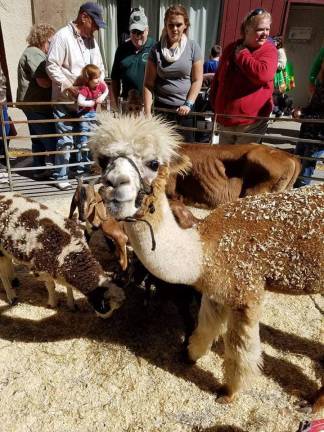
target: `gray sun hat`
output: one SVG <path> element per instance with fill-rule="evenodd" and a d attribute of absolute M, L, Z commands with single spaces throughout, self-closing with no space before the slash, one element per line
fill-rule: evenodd
<path fill-rule="evenodd" d="M 141 8 L 137 8 L 132 11 L 132 12 L 130 16 L 129 23 L 129 31 L 135 30 L 144 31 L 148 26 L 148 21 L 143 9 Z"/>

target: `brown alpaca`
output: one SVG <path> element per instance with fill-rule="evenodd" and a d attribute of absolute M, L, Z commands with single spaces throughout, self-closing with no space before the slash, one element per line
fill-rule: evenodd
<path fill-rule="evenodd" d="M 259 322 L 262 311 L 262 301 L 265 290 L 286 294 L 303 295 L 323 292 L 323 240 L 324 184 L 271 194 L 253 196 L 221 205 L 194 228 L 183 229 L 178 225 L 170 208 L 165 191 L 169 175 L 168 167 L 175 155 L 180 140 L 174 131 L 157 119 L 135 119 L 128 117 L 113 118 L 107 117 L 97 131 L 90 145 L 94 156 L 102 168 L 102 180 L 106 187 L 101 192 L 110 213 L 118 219 L 125 219 L 125 229 L 135 253 L 146 268 L 156 276 L 168 282 L 192 285 L 203 295 L 197 328 L 189 339 L 188 353 L 191 360 L 195 361 L 208 352 L 214 340 L 222 335 L 225 344 L 223 400 L 229 402 L 257 373 L 262 362 L 259 334 Z M 314 407 L 324 399 L 317 398 Z M 128 216 L 132 218 L 132 222 L 127 221 Z"/>
<path fill-rule="evenodd" d="M 182 144 L 179 150 L 180 155 L 190 160 L 191 165 L 185 174 L 172 174 L 169 178 L 166 191 L 170 198 L 181 197 L 185 204 L 205 207 L 213 209 L 222 203 L 236 200 L 238 198 L 266 192 L 278 192 L 292 188 L 299 174 L 301 166 L 299 160 L 294 156 L 284 151 L 263 145 L 250 143 L 252 144 L 223 145 Z"/>

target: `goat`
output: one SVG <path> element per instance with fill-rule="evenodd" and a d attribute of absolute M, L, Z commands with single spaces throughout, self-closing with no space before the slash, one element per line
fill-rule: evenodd
<path fill-rule="evenodd" d="M 97 313 L 104 318 L 110 316 L 114 309 L 118 308 L 124 299 L 124 293 L 122 289 L 112 283 L 92 254 L 84 238 L 83 232 L 76 223 L 51 210 L 44 205 L 15 193 L 2 193 L 0 198 L 0 277 L 10 305 L 18 301 L 12 282 L 14 278 L 14 269 L 13 262 L 23 265 L 45 282 L 49 296 L 48 300 L 50 305 L 56 306 L 55 282 L 67 287 L 69 300 L 73 299 L 72 289 L 75 288 L 84 294 Z"/>
<path fill-rule="evenodd" d="M 127 251 L 126 246 L 128 239 L 121 226 L 117 221 L 108 214 L 100 195 L 95 189 L 94 185 L 90 184 L 83 184 L 82 179 L 79 178 L 77 187 L 73 196 L 70 207 L 69 218 L 71 219 L 76 209 L 78 209 L 78 217 L 80 221 L 87 223 L 86 237 L 88 242 L 90 238 L 90 230 L 100 228 L 104 234 L 107 244 L 111 250 L 116 245 L 118 253 L 120 266 L 124 271 L 127 266 Z M 110 243 L 111 239 L 113 242 L 113 247 Z"/>

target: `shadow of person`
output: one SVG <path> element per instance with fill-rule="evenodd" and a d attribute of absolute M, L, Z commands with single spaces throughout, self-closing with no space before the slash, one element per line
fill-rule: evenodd
<path fill-rule="evenodd" d="M 324 345 L 319 342 L 313 341 L 299 336 L 295 334 L 288 333 L 284 331 L 270 326 L 265 324 L 260 324 L 260 335 L 262 342 L 268 343 L 273 347 L 279 350 L 292 353 L 301 355 L 306 356 L 315 361 L 317 361 L 324 356 Z"/>
<path fill-rule="evenodd" d="M 264 365 L 263 368 L 263 374 L 279 384 L 283 390 L 287 393 L 298 397 L 302 396 L 307 397 L 314 394 L 318 389 L 317 384 L 304 374 L 300 367 L 293 364 L 283 359 L 275 358 L 263 352 Z"/>
<path fill-rule="evenodd" d="M 319 342 L 309 340 L 294 334 L 291 334 L 261 323 L 260 330 L 261 340 L 269 344 L 280 351 L 293 353 L 292 354 L 305 356 L 314 361 L 314 368 L 315 376 L 324 384 L 324 377 L 323 373 L 324 363 L 324 345 Z M 264 355 L 265 363 L 265 374 L 272 378 L 288 393 L 300 395 L 310 401 L 313 399 L 315 393 L 318 389 L 317 385 L 305 375 L 299 367 L 291 364 L 291 363 L 281 359 L 276 359 L 268 355 Z"/>

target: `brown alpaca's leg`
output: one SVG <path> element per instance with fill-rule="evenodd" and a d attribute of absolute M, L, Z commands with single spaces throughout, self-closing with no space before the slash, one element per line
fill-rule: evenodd
<path fill-rule="evenodd" d="M 224 371 L 225 386 L 221 390 L 220 394 L 223 402 L 230 402 L 238 391 L 248 385 L 252 379 L 257 375 L 262 364 L 261 351 L 259 332 L 259 319 L 261 304 L 254 304 L 249 307 L 243 308 L 239 310 L 229 311 L 227 331 L 224 337 L 225 348 Z"/>
<path fill-rule="evenodd" d="M 227 310 L 224 306 L 209 299 L 203 294 L 199 314 L 197 327 L 189 339 L 188 352 L 190 360 L 195 361 L 197 360 L 209 351 L 214 340 L 224 333 L 226 329 Z"/>

